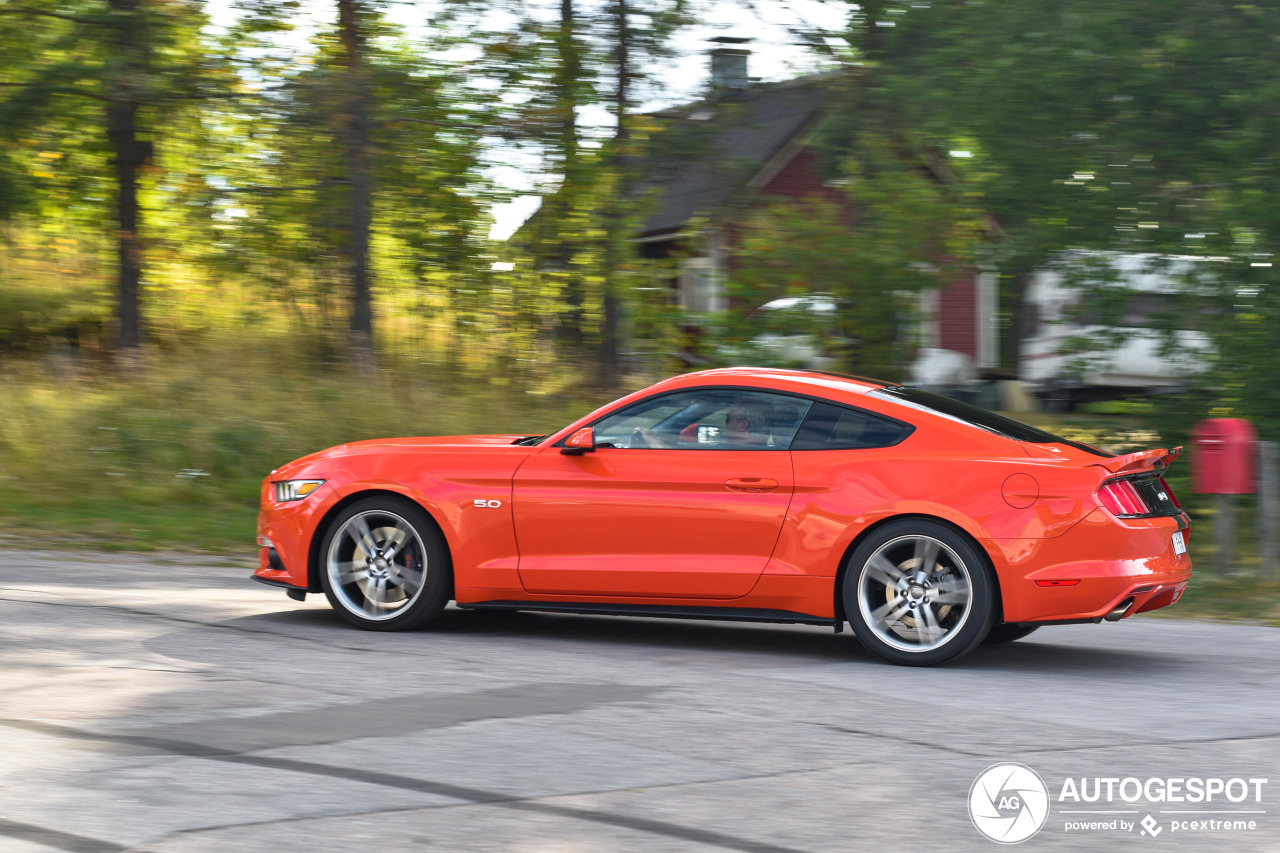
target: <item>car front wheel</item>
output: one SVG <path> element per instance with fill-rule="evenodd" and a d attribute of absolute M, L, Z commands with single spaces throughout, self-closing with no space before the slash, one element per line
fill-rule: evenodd
<path fill-rule="evenodd" d="M 845 613 L 856 636 L 869 651 L 892 663 L 921 666 L 938 664 L 957 659 L 972 650 L 987 636 L 993 618 L 994 582 L 982 556 L 968 539 L 946 524 L 925 519 L 906 519 L 885 525 L 859 544 L 851 555 L 844 576 L 842 591 Z"/>
<path fill-rule="evenodd" d="M 424 624 L 439 614 L 449 600 L 451 571 L 443 537 L 424 510 L 409 500 L 376 496 L 356 501 L 332 520 L 325 533 L 320 552 L 322 563 L 322 587 L 332 607 L 349 622 L 364 629 L 384 631 L 407 630 Z"/>

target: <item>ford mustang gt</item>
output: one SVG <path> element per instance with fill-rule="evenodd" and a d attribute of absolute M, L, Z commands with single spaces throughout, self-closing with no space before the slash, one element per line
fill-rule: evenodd
<path fill-rule="evenodd" d="M 366 630 L 404 630 L 427 624 L 452 600 L 461 608 L 719 619 L 828 625 L 840 633 L 846 621 L 866 649 L 895 664 L 928 665 L 953 660 L 981 644 L 1015 640 L 1046 624 L 1112 621 L 1177 602 L 1191 575 L 1187 516 L 1161 476 L 1181 448 L 1114 455 L 924 390 L 829 373 L 730 367 L 674 377 L 609 404 L 552 434 L 405 438 L 352 442 L 299 459 L 272 472 L 262 486 L 257 581 L 285 589 L 295 600 L 321 591 L 346 621 Z"/>

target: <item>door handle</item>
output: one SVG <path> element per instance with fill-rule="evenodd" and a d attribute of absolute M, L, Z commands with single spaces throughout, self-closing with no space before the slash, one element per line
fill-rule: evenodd
<path fill-rule="evenodd" d="M 776 489 L 779 485 L 778 481 L 768 478 L 745 477 L 727 479 L 724 484 L 729 490 L 753 492 L 762 492 Z"/>

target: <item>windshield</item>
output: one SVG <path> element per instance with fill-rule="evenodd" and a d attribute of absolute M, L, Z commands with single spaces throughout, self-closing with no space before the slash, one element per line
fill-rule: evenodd
<path fill-rule="evenodd" d="M 1053 443 L 1068 445 L 1098 456 L 1109 457 L 1114 455 L 1088 445 L 1069 440 L 1011 418 L 934 393 L 915 388 L 899 386 L 877 389 L 869 393 L 873 395 L 888 397 L 900 403 L 930 411 L 1017 441 L 1040 444 Z"/>

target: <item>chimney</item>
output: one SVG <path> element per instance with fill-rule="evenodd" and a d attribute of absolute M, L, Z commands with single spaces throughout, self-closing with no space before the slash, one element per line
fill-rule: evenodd
<path fill-rule="evenodd" d="M 745 90 L 749 86 L 748 65 L 749 49 L 737 46 L 749 42 L 750 38 L 720 36 L 709 39 L 718 46 L 709 51 L 711 58 L 711 82 L 712 94 L 718 96 L 731 95 Z"/>

